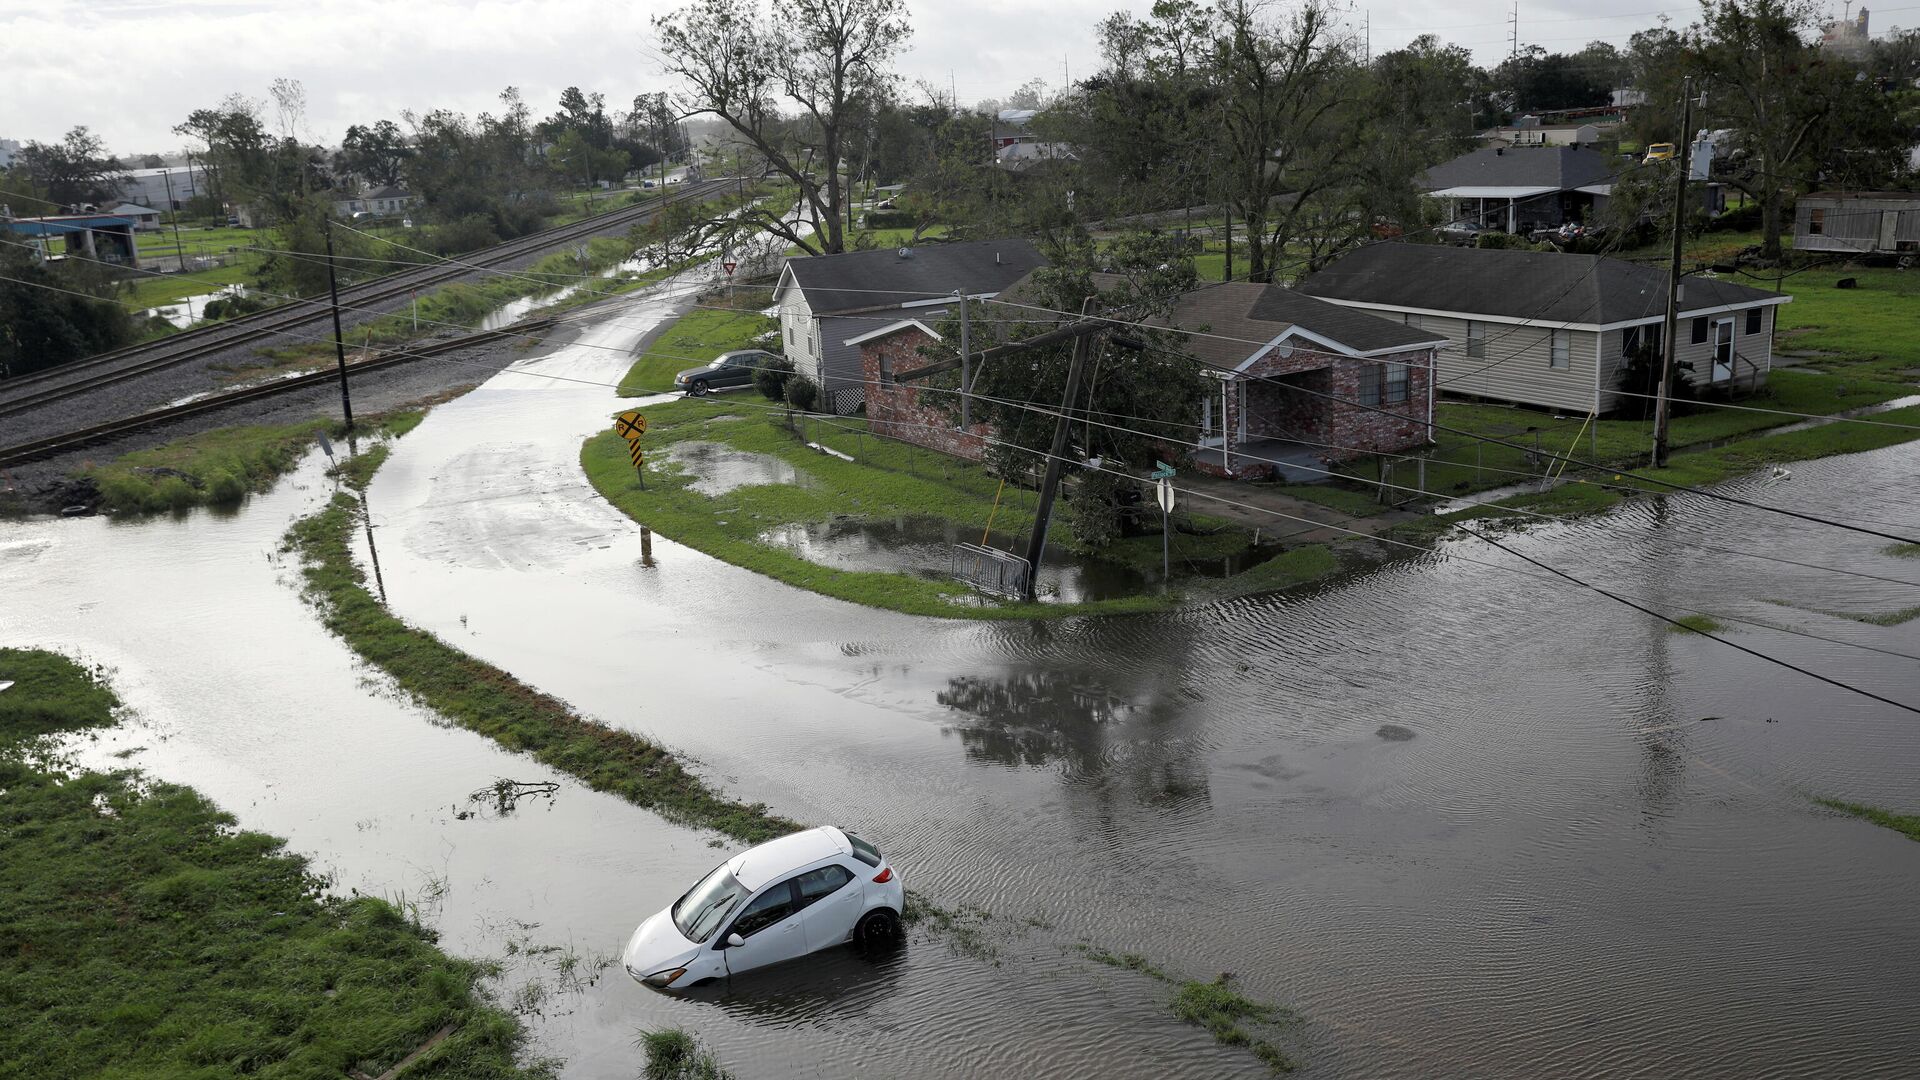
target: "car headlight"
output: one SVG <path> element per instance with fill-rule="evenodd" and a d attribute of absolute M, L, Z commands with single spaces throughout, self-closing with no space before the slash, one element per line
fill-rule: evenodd
<path fill-rule="evenodd" d="M 669 987 L 675 980 L 684 975 L 687 969 L 682 967 L 657 972 L 648 976 L 643 980 L 647 985 L 659 988 Z"/>

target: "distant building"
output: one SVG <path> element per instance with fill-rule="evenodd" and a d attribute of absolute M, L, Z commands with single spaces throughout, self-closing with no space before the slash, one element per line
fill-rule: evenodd
<path fill-rule="evenodd" d="M 1603 141 L 1617 141 L 1621 125 L 1620 120 L 1612 117 L 1598 118 L 1581 122 L 1547 123 L 1536 116 L 1521 116 L 1514 124 L 1492 128 L 1481 134 L 1480 139 L 1487 146 L 1537 147 L 1542 146 L 1592 146 Z"/>
<path fill-rule="evenodd" d="M 21 144 L 18 140 L 0 139 L 0 168 L 11 168 L 21 148 Z"/>
<path fill-rule="evenodd" d="M 1843 56 L 1857 58 L 1865 55 L 1870 48 L 1871 36 L 1869 30 L 1869 11 L 1863 7 L 1852 21 L 1836 20 L 1823 26 L 1821 47 Z"/>
<path fill-rule="evenodd" d="M 1584 220 L 1604 204 L 1619 166 L 1617 159 L 1587 147 L 1547 146 L 1524 148 L 1498 147 L 1476 150 L 1428 170 L 1424 185 L 1426 197 L 1445 201 L 1450 218 L 1523 235 L 1532 230 Z"/>
<path fill-rule="evenodd" d="M 139 268 L 138 248 L 133 235 L 136 224 L 134 219 L 122 214 L 90 214 L 52 215 L 0 219 L 0 229 L 28 239 L 44 253 L 49 251 L 49 243 L 56 239 L 64 241 L 66 256 L 120 266 Z"/>
<path fill-rule="evenodd" d="M 342 217 L 349 217 L 358 212 L 383 216 L 404 213 L 412 207 L 417 197 L 399 186 L 386 185 L 350 198 L 334 200 L 335 213 Z"/>
<path fill-rule="evenodd" d="M 125 217 L 134 221 L 136 229 L 140 231 L 152 231 L 160 228 L 161 211 L 131 203 L 122 203 L 109 209 L 105 212 L 117 217 Z"/>
<path fill-rule="evenodd" d="M 189 200 L 209 193 L 206 171 L 203 165 L 132 169 L 120 187 L 119 197 L 130 203 L 167 210 L 183 210 Z"/>
<path fill-rule="evenodd" d="M 1793 246 L 1796 250 L 1909 256 L 1920 254 L 1920 194 L 1908 192 L 1861 192 L 1829 191 L 1806 194 L 1797 201 Z"/>

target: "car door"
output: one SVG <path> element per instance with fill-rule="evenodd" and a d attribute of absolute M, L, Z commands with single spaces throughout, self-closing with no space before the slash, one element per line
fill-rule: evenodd
<path fill-rule="evenodd" d="M 727 385 L 745 385 L 753 381 L 756 366 L 765 358 L 760 354 L 745 354 L 732 357 L 728 360 Z"/>
<path fill-rule="evenodd" d="M 805 935 L 801 927 L 793 879 L 788 879 L 766 889 L 752 900 L 720 938 L 723 945 L 730 934 L 739 934 L 744 940 L 741 945 L 725 947 L 723 953 L 729 973 L 736 974 L 799 956 L 807 951 Z"/>
<path fill-rule="evenodd" d="M 863 891 L 856 886 L 854 874 L 844 866 L 835 864 L 808 871 L 795 880 L 800 908 L 800 919 L 810 952 L 834 946 L 847 940 L 862 910 Z"/>

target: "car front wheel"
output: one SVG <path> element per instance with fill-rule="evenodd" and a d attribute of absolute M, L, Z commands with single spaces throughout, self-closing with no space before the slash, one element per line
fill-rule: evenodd
<path fill-rule="evenodd" d="M 689 392 L 691 396 L 706 396 L 709 392 L 709 383 L 703 379 L 693 381 L 690 387 Z"/>

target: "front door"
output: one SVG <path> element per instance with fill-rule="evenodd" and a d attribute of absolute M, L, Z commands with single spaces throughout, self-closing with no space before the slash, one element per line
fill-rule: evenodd
<path fill-rule="evenodd" d="M 1734 346 L 1734 319 L 1726 319 L 1716 322 L 1714 331 L 1712 369 L 1712 381 L 1716 383 L 1730 380 L 1734 372 L 1735 353 Z"/>
<path fill-rule="evenodd" d="M 725 948 L 723 954 L 729 974 L 736 974 L 803 955 L 808 950 L 795 898 L 793 881 L 789 879 L 771 887 L 751 901 L 725 933 L 744 937 L 744 944 Z"/>

